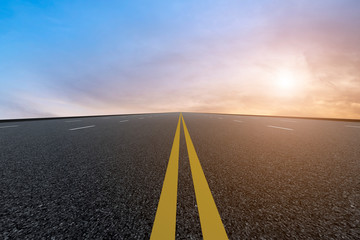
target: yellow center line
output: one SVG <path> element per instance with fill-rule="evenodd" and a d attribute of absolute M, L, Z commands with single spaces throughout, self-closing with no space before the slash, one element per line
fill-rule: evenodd
<path fill-rule="evenodd" d="M 176 223 L 177 196 L 178 178 L 179 147 L 180 143 L 180 123 L 182 115 L 180 114 L 175 135 L 170 156 L 166 172 L 158 206 L 153 226 L 151 235 L 150 240 L 165 239 L 175 239 Z"/>
<path fill-rule="evenodd" d="M 180 125 L 182 121 L 188 153 L 195 192 L 196 199 L 198 207 L 200 221 L 203 237 L 203 239 L 207 240 L 211 239 L 218 240 L 228 239 L 227 235 L 208 184 L 187 128 L 182 114 L 180 114 L 175 135 L 169 160 L 159 201 L 150 239 L 151 240 L 170 240 L 175 239 L 176 229 L 176 217 L 177 199 L 178 177 L 179 154 L 180 140 Z"/>
<path fill-rule="evenodd" d="M 203 239 L 207 240 L 212 239 L 217 240 L 228 239 L 227 235 L 218 211 L 202 168 L 191 139 L 183 117 L 181 117 L 183 125 L 185 136 L 188 153 L 193 181 L 198 208 Z"/>

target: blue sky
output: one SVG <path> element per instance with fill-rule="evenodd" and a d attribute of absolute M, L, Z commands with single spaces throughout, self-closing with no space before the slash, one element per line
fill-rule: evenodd
<path fill-rule="evenodd" d="M 333 117 L 360 117 L 359 43 L 360 39 L 360 2 L 353 0 L 285 1 L 275 0 L 269 1 L 93 1 L 3 1 L 0 5 L 0 119 L 13 118 L 145 112 L 186 111 Z M 278 84 L 285 77 L 289 84 Z"/>

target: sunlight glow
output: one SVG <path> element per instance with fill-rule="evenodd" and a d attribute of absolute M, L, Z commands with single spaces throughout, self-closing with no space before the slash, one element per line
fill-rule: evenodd
<path fill-rule="evenodd" d="M 276 78 L 277 84 L 277 88 L 278 86 L 279 90 L 288 91 L 295 90 L 297 84 L 297 80 L 294 74 L 295 73 L 293 73 L 289 71 L 282 71 L 277 74 L 277 80 Z"/>

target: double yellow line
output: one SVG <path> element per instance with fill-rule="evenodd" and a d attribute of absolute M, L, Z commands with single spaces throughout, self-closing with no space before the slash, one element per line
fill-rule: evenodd
<path fill-rule="evenodd" d="M 200 221 L 203 237 L 206 240 L 212 239 L 217 240 L 228 239 L 227 235 L 222 222 L 214 200 L 191 139 L 182 114 L 180 114 L 177 126 L 172 148 L 159 201 L 154 223 L 150 239 L 153 240 L 168 240 L 175 239 L 176 227 L 177 192 L 178 182 L 178 167 L 179 157 L 180 135 L 180 125 L 182 121 L 190 164 L 196 199 L 198 207 Z"/>

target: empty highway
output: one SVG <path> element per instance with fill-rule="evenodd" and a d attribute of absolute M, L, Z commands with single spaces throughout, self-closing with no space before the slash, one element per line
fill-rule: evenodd
<path fill-rule="evenodd" d="M 183 121 L 179 113 L 151 114 L 0 122 L 0 239 L 149 239 L 170 230 L 168 234 L 175 234 L 176 239 L 210 239 L 209 234 L 213 228 L 218 232 L 224 231 L 220 238 L 239 239 L 360 239 L 360 122 L 271 117 L 190 113 L 183 113 Z M 163 224 L 154 228 L 154 222 L 166 222 L 169 216 L 175 221 L 166 230 Z"/>

